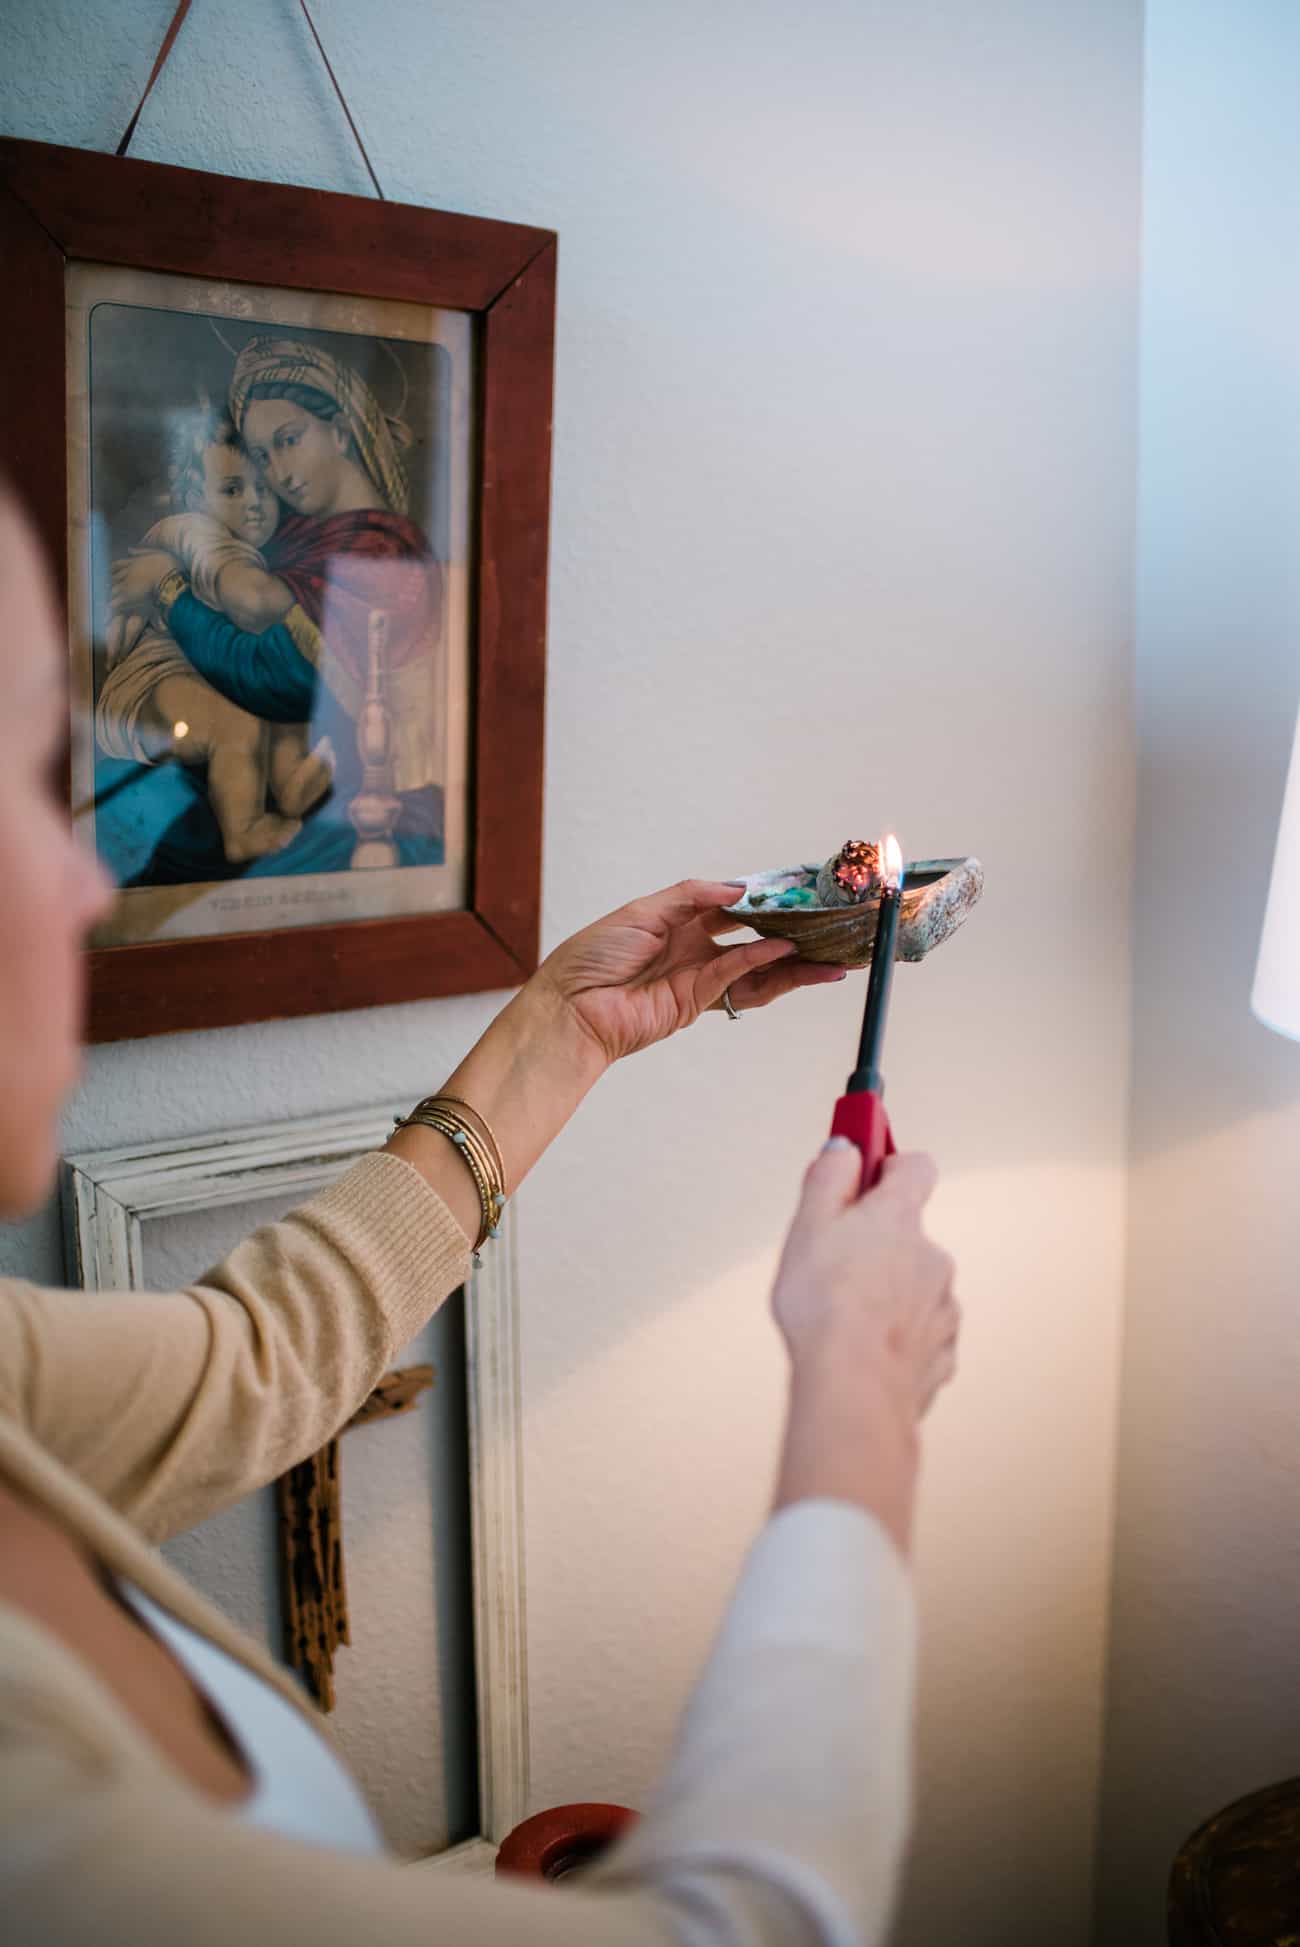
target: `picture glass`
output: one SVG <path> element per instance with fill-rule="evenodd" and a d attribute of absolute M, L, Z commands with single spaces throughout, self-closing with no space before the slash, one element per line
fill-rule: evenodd
<path fill-rule="evenodd" d="M 459 909 L 467 905 L 475 322 L 470 314 L 392 301 L 271 288 L 76 263 L 67 272 L 71 680 L 75 817 L 121 889 L 93 944 L 105 946 Z"/>

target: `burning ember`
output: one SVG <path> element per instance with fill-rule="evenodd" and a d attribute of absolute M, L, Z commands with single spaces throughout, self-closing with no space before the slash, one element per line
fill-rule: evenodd
<path fill-rule="evenodd" d="M 851 840 L 845 843 L 837 854 L 822 866 L 817 879 L 817 897 L 822 906 L 843 906 L 865 903 L 881 890 L 883 879 L 881 846 L 871 841 Z"/>

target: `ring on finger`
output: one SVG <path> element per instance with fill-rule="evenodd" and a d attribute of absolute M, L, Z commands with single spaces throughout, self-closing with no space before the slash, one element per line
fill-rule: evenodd
<path fill-rule="evenodd" d="M 722 990 L 722 1003 L 728 1018 L 732 1020 L 739 1020 L 741 1016 L 740 1012 L 734 1005 L 731 998 L 729 985 Z"/>

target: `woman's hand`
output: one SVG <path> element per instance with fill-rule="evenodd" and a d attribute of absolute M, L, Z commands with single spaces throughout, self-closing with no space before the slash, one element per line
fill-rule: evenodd
<path fill-rule="evenodd" d="M 828 1356 L 838 1362 L 860 1361 L 864 1376 L 884 1379 L 918 1418 L 926 1411 L 939 1388 L 953 1376 L 960 1315 L 952 1290 L 954 1267 L 951 1257 L 924 1234 L 921 1215 L 937 1179 L 933 1161 L 920 1153 L 887 1157 L 877 1186 L 859 1197 L 860 1153 L 842 1137 L 828 1144 L 807 1171 L 800 1202 L 786 1241 L 772 1296 L 772 1309 L 796 1366 Z"/>
<path fill-rule="evenodd" d="M 833 1139 L 808 1171 L 777 1276 L 771 1303 L 791 1354 L 790 1399 L 774 1506 L 779 1509 L 805 1499 L 832 1499 L 855 1503 L 877 1517 L 905 1556 L 908 1552 L 919 1457 L 917 1423 L 939 1388 L 954 1373 L 959 1314 L 952 1292 L 953 1261 L 921 1231 L 921 1212 L 935 1182 L 934 1166 L 926 1156 L 902 1155 L 886 1159 L 879 1184 L 859 1199 L 860 1155 L 845 1139 Z"/>
<path fill-rule="evenodd" d="M 799 987 L 828 983 L 844 978 L 842 969 L 798 961 L 790 941 L 758 939 L 719 949 L 718 937 L 744 924 L 722 910 L 737 894 L 738 887 L 726 883 L 689 880 L 623 906 L 569 938 L 548 957 L 534 978 L 551 988 L 609 1062 L 633 1053 L 693 1023 L 704 1010 L 719 1006 L 726 988 L 737 1011 L 751 1011 Z"/>
<path fill-rule="evenodd" d="M 737 927 L 720 909 L 738 889 L 726 883 L 689 881 L 626 905 L 562 943 L 514 996 L 447 1082 L 444 1091 L 470 1103 L 489 1122 L 499 1141 L 509 1194 L 514 1191 L 611 1062 L 687 1026 L 729 986 L 736 1009 L 760 1006 L 795 987 L 841 978 L 840 969 L 799 963 L 787 941 L 752 940 L 720 951 L 716 937 Z M 417 1125 L 397 1131 L 387 1146 L 420 1169 L 455 1211 L 470 1238 L 477 1234 L 479 1213 L 473 1182 L 443 1136 Z"/>
<path fill-rule="evenodd" d="M 172 555 L 160 550 L 149 549 L 132 554 L 113 563 L 111 573 L 111 612 L 115 615 L 130 612 L 144 612 L 152 607 L 160 581 L 177 565 Z"/>

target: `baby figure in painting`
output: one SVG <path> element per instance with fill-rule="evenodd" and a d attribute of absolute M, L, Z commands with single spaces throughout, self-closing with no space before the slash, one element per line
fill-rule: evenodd
<path fill-rule="evenodd" d="M 153 764 L 169 756 L 207 768 L 207 791 L 228 862 L 242 864 L 285 847 L 301 828 L 302 815 L 328 791 L 333 771 L 323 756 L 308 749 L 309 725 L 266 723 L 218 694 L 191 666 L 180 647 L 158 620 L 117 614 L 108 633 L 109 668 L 95 705 L 96 736 L 107 755 Z M 172 451 L 171 496 L 175 512 L 153 525 L 138 549 L 171 553 L 188 575 L 196 595 L 214 607 L 217 575 L 234 561 L 266 568 L 261 550 L 279 523 L 279 503 L 243 448 L 229 416 L 219 409 L 202 407 L 178 428 Z M 268 808 L 268 789 L 277 809 Z"/>

